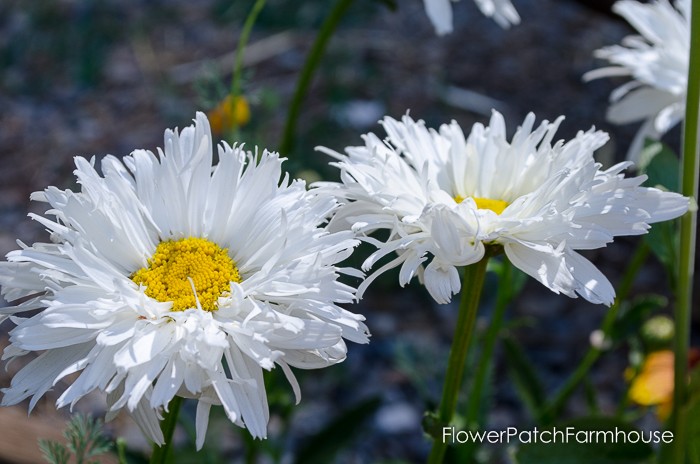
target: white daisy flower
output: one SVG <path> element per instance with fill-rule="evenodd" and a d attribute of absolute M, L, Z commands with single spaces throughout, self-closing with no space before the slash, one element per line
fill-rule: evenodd
<path fill-rule="evenodd" d="M 176 396 L 197 398 L 197 448 L 203 445 L 211 405 L 222 405 L 229 419 L 256 437 L 265 437 L 269 413 L 261 369 L 283 368 L 299 400 L 299 388 L 289 366 L 307 369 L 324 367 L 342 361 L 346 355 L 345 339 L 364 344 L 369 340 L 363 318 L 336 305 L 353 301 L 356 290 L 338 281 L 339 273 L 358 274 L 357 270 L 336 268 L 336 264 L 348 257 L 357 243 L 350 231 L 329 233 L 324 224 L 337 206 L 335 200 L 307 191 L 304 182 L 281 178 L 281 158 L 266 151 L 260 157 L 223 143 L 218 148 L 218 165 L 212 166 L 213 146 L 209 123 L 201 112 L 192 127 L 165 133 L 165 148 L 156 154 L 138 149 L 122 161 L 109 155 L 101 162 L 101 175 L 94 169 L 94 161 L 75 158 L 80 192 L 49 187 L 31 198 L 49 204 L 48 216 L 29 215 L 49 229 L 52 243 L 38 243 L 9 253 L 0 266 L 0 281 L 4 298 L 16 303 L 0 311 L 15 322 L 3 359 L 12 359 L 33 352 L 42 353 L 14 376 L 10 387 L 4 390 L 3 405 L 13 405 L 31 396 L 30 411 L 42 395 L 71 373 L 79 373 L 56 402 L 58 407 L 71 405 L 93 390 L 107 392 L 111 414 L 126 407 L 153 442 L 164 442 L 159 426 L 160 411 Z M 16 314 L 39 308 L 40 312 L 23 318 Z"/>
<path fill-rule="evenodd" d="M 519 24 L 520 18 L 516 10 L 510 0 L 474 0 L 478 7 L 485 16 L 492 18 L 503 28 L 508 28 L 512 25 Z M 424 0 L 424 4 L 427 15 L 431 21 L 438 35 L 444 35 L 453 32 L 453 20 L 452 7 L 451 3 L 457 0 Z"/>
<path fill-rule="evenodd" d="M 690 0 L 677 0 L 675 9 L 668 0 L 656 0 L 646 5 L 635 0 L 622 0 L 614 4 L 613 10 L 627 20 L 641 35 L 634 35 L 623 38 L 622 45 L 607 46 L 596 51 L 595 56 L 609 61 L 611 66 L 588 72 L 584 76 L 584 80 L 613 76 L 629 76 L 633 79 L 614 90 L 610 97 L 611 103 L 606 119 L 616 124 L 624 124 L 645 120 L 630 149 L 628 158 L 637 160 L 645 138 L 657 139 L 684 119 L 690 48 Z"/>
<path fill-rule="evenodd" d="M 632 164 L 626 161 L 604 171 L 593 159 L 593 152 L 608 140 L 607 134 L 593 129 L 579 133 L 572 141 L 551 143 L 563 116 L 552 123 L 545 121 L 533 130 L 535 116 L 530 114 L 508 143 L 503 116 L 494 111 L 488 128 L 476 123 L 466 140 L 457 122 L 441 126 L 438 132 L 406 116 L 399 122 L 387 116 L 382 122 L 388 136 L 385 142 L 372 133 L 364 136 L 365 146 L 346 147 L 346 156 L 325 148 L 319 149 L 339 159 L 341 183 L 319 183 L 318 188 L 344 202 L 330 226 L 342 228 L 350 224 L 355 232 L 378 248 L 362 266 L 370 269 L 378 260 L 394 252 L 398 255 L 380 268 L 360 286 L 360 295 L 373 278 L 389 269 L 400 266 L 399 281 L 403 286 L 418 274 L 437 303 L 446 303 L 461 289 L 457 268 L 482 260 L 487 246 L 501 248 L 513 264 L 555 292 L 575 298 L 577 294 L 594 303 L 612 304 L 615 292 L 603 273 L 576 251 L 605 247 L 615 236 L 644 234 L 652 223 L 678 217 L 688 209 L 688 200 L 680 195 L 640 186 L 647 177 L 624 178 L 622 171 Z M 381 229 L 389 230 L 389 235 L 384 243 L 366 235 Z"/>

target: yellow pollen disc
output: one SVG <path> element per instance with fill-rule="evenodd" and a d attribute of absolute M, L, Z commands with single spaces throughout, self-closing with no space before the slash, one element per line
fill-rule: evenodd
<path fill-rule="evenodd" d="M 180 311 L 198 307 L 189 277 L 193 283 L 202 309 L 209 311 L 217 310 L 217 299 L 230 290 L 230 282 L 242 282 L 234 261 L 227 255 L 227 250 L 206 239 L 191 237 L 174 241 L 169 240 L 160 243 L 152 257 L 148 261 L 148 267 L 141 268 L 131 276 L 131 280 L 146 287 L 146 295 L 162 302 L 173 301 L 172 311 Z"/>
<path fill-rule="evenodd" d="M 509 203 L 503 200 L 497 200 L 485 198 L 476 197 L 472 197 L 475 202 L 478 209 L 486 209 L 490 210 L 494 212 L 499 216 L 509 204 Z M 460 195 L 453 197 L 457 203 L 461 203 L 466 198 Z"/>

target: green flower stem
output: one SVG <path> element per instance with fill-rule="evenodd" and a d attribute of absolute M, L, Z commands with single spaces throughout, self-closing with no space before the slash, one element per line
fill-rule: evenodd
<path fill-rule="evenodd" d="M 500 332 L 502 328 L 506 310 L 513 296 L 511 288 L 512 265 L 506 258 L 503 262 L 503 268 L 501 278 L 498 285 L 498 293 L 492 317 L 491 323 L 485 335 L 484 344 L 477 366 L 472 389 L 470 393 L 466 416 L 467 426 L 470 427 L 477 423 L 479 412 L 482 402 L 482 395 L 483 387 L 486 381 L 491 364 L 491 360 Z"/>
<path fill-rule="evenodd" d="M 489 256 L 487 249 L 487 253 L 478 263 L 465 267 L 459 313 L 449 357 L 442 397 L 439 409 L 439 421 L 441 427 L 450 425 L 456 407 L 462 381 L 465 363 L 475 323 L 480 297 L 483 287 Z M 437 464 L 442 462 L 447 448 L 448 443 L 436 435 L 428 461 L 429 464 Z"/>
<path fill-rule="evenodd" d="M 245 48 L 249 40 L 250 34 L 257 18 L 267 0 L 256 0 L 256 1 L 246 19 L 238 41 L 234 66 L 232 77 L 230 93 L 233 107 L 235 108 L 235 102 L 238 96 L 241 94 L 243 61 Z M 234 116 L 231 120 L 231 132 L 237 134 L 237 122 Z"/>
<path fill-rule="evenodd" d="M 288 111 L 282 140 L 278 151 L 284 156 L 289 156 L 294 149 L 296 128 L 299 114 L 315 71 L 317 69 L 326 47 L 338 24 L 354 0 L 337 0 L 331 11 L 324 21 L 317 35 L 301 71 Z"/>
<path fill-rule="evenodd" d="M 179 412 L 183 399 L 176 395 L 169 404 L 168 410 L 165 414 L 163 421 L 161 422 L 161 426 L 164 438 L 164 442 L 163 446 L 154 445 L 150 461 L 151 464 L 164 464 L 172 461 L 172 440 L 175 428 L 177 423 Z"/>
<path fill-rule="evenodd" d="M 540 418 L 541 423 L 548 424 L 554 420 L 569 398 L 585 378 L 592 367 L 604 351 L 601 347 L 590 346 L 582 361 L 559 390 L 551 402 L 543 408 Z M 649 245 L 642 241 L 635 252 L 624 274 L 618 290 L 616 300 L 607 312 L 600 328 L 606 340 L 617 318 L 621 303 L 627 298 L 635 278 L 650 253 Z"/>
<path fill-rule="evenodd" d="M 690 339 L 690 323 L 692 303 L 692 290 L 697 220 L 697 212 L 692 209 L 680 219 L 680 255 L 678 259 L 678 281 L 676 287 L 676 300 L 675 316 L 676 330 L 674 352 L 675 356 L 673 408 L 671 416 L 671 426 L 674 433 L 673 452 L 673 463 L 680 464 L 685 463 L 685 447 L 687 443 L 687 435 L 685 406 L 687 398 L 688 354 Z M 691 198 L 691 202 L 696 202 L 698 193 L 698 175 L 700 158 L 698 140 L 700 116 L 700 0 L 693 0 L 692 7 L 689 69 L 684 132 L 681 183 L 681 193 Z"/>
<path fill-rule="evenodd" d="M 121 438 L 117 438 L 116 442 L 116 446 L 118 459 L 118 463 L 121 464 L 128 464 L 127 458 L 126 455 L 126 440 L 120 437 Z"/>

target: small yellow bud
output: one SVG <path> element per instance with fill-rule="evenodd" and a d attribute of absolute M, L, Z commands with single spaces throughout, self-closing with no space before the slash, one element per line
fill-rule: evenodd
<path fill-rule="evenodd" d="M 207 114 L 213 134 L 221 135 L 235 125 L 239 127 L 245 125 L 249 122 L 251 114 L 249 105 L 247 101 L 243 96 L 239 96 L 234 99 L 230 94 Z"/>

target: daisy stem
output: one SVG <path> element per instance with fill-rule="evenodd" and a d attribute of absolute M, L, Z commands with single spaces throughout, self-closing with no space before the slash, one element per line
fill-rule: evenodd
<path fill-rule="evenodd" d="M 126 455 L 126 441 L 125 439 L 120 437 L 121 438 L 117 438 L 116 443 L 116 447 L 118 459 L 118 463 L 121 464 L 128 464 L 127 458 Z"/>
<path fill-rule="evenodd" d="M 249 40 L 250 34 L 257 18 L 264 6 L 267 0 L 256 0 L 256 1 L 246 19 L 238 41 L 233 72 L 232 77 L 230 94 L 232 101 L 231 103 L 235 109 L 236 100 L 241 93 L 243 60 L 245 48 Z M 234 116 L 231 120 L 231 132 L 236 135 L 238 130 L 236 118 Z"/>
<path fill-rule="evenodd" d="M 164 444 L 161 446 L 154 444 L 153 450 L 150 461 L 151 464 L 164 464 L 170 462 L 172 454 L 171 450 L 172 446 L 172 440 L 175 428 L 177 423 L 179 412 L 183 399 L 176 395 L 170 402 L 168 406 L 168 410 L 165 414 L 161 426 L 164 438 Z"/>
<path fill-rule="evenodd" d="M 336 28 L 348 8 L 352 5 L 353 0 L 338 0 L 324 21 L 317 35 L 300 73 L 288 112 L 279 152 L 284 156 L 289 156 L 293 150 L 295 145 L 295 138 L 297 122 L 300 111 L 315 71 L 317 69 L 326 47 Z"/>
<path fill-rule="evenodd" d="M 474 384 L 470 393 L 466 416 L 466 423 L 469 428 L 477 424 L 479 412 L 483 401 L 482 396 L 483 387 L 486 381 L 491 363 L 492 355 L 502 327 L 506 309 L 513 296 L 511 288 L 512 264 L 505 258 L 502 265 L 503 266 L 498 287 L 498 293 L 490 324 L 485 336 L 482 350 L 474 377 Z"/>
<path fill-rule="evenodd" d="M 680 220 L 680 255 L 678 259 L 678 279 L 676 287 L 676 297 L 675 318 L 676 330 L 674 352 L 674 383 L 673 406 L 671 417 L 671 426 L 674 433 L 673 463 L 680 464 L 685 462 L 685 447 L 687 443 L 686 425 L 687 421 L 685 405 L 687 398 L 688 353 L 690 340 L 690 323 L 692 303 L 692 288 L 695 253 L 697 209 L 692 207 Z M 700 160 L 698 140 L 700 116 L 700 0 L 692 1 L 689 71 L 684 130 L 683 155 L 681 170 L 681 194 L 691 198 L 691 203 L 696 203 L 698 192 L 698 172 L 700 168 Z"/>
<path fill-rule="evenodd" d="M 605 350 L 601 347 L 590 346 L 582 361 L 558 391 L 552 401 L 543 408 L 539 419 L 544 424 L 548 424 L 554 420 L 569 398 L 585 378 L 592 367 Z M 621 303 L 627 298 L 635 278 L 648 257 L 650 251 L 649 247 L 645 242 L 641 241 L 626 269 L 618 289 L 617 296 L 614 303 L 608 310 L 601 325 L 601 331 L 607 340 L 618 315 Z"/>
<path fill-rule="evenodd" d="M 447 367 L 442 397 L 439 409 L 439 422 L 440 428 L 449 426 L 457 405 L 467 355 L 474 327 L 481 294 L 483 287 L 489 257 L 488 253 L 477 263 L 465 267 L 458 318 L 456 325 Z M 442 463 L 448 444 L 441 436 L 433 436 L 434 440 L 428 463 L 433 464 Z"/>

